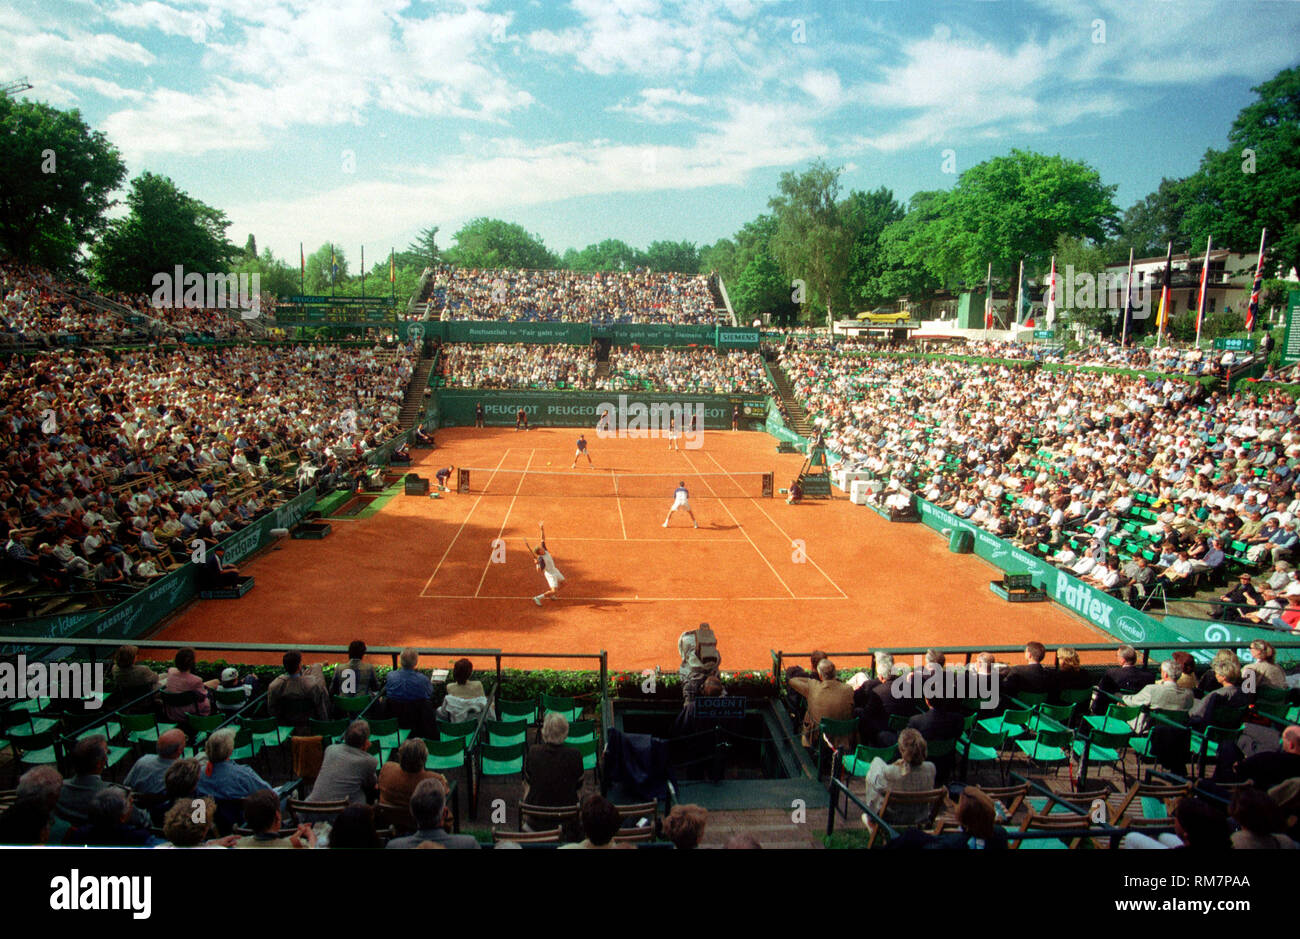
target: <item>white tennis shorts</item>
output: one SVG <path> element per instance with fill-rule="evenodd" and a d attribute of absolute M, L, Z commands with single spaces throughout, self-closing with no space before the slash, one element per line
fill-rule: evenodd
<path fill-rule="evenodd" d="M 565 579 L 563 575 L 557 571 L 553 573 L 548 571 L 543 573 L 550 589 L 556 589 L 564 583 Z"/>
<path fill-rule="evenodd" d="M 678 498 L 674 503 L 672 507 L 672 511 L 680 510 L 684 510 L 689 512 L 692 511 L 690 503 L 688 499 L 682 499 Z"/>

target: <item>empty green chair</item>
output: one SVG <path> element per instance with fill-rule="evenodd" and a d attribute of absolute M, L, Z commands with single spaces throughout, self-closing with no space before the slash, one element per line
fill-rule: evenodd
<path fill-rule="evenodd" d="M 594 720 L 579 720 L 570 723 L 568 734 L 565 741 L 566 744 L 574 744 L 588 740 L 596 741 L 596 724 Z"/>
<path fill-rule="evenodd" d="M 520 743 L 507 746 L 496 746 L 489 744 L 483 744 L 478 747 L 479 763 L 479 771 L 482 776 L 504 776 L 522 773 L 525 753 L 525 744 Z"/>
<path fill-rule="evenodd" d="M 1039 705 L 1036 710 L 1038 719 L 1041 724 L 1052 729 L 1067 729 L 1074 710 L 1074 704 L 1049 705 L 1044 703 Z"/>
<path fill-rule="evenodd" d="M 1070 744 L 1072 735 L 1068 730 L 1056 730 L 1045 728 L 1039 728 L 1033 737 L 1015 740 L 1015 744 L 1030 762 L 1049 767 L 1058 768 L 1068 760 L 1068 753 L 1066 749 Z"/>
<path fill-rule="evenodd" d="M 377 743 L 381 750 L 381 762 L 386 759 L 388 754 L 400 747 L 405 733 L 399 728 L 397 718 L 369 718 L 365 720 L 370 728 L 370 737 L 372 744 Z"/>
<path fill-rule="evenodd" d="M 374 699 L 369 695 L 334 695 L 332 699 L 334 710 L 348 719 L 355 719 L 371 706 Z"/>
<path fill-rule="evenodd" d="M 593 738 L 575 743 L 568 743 L 566 740 L 566 745 L 578 750 L 583 759 L 583 767 L 585 771 L 590 770 L 595 770 L 597 766 L 598 747 L 597 743 Z"/>
<path fill-rule="evenodd" d="M 161 733 L 174 729 L 177 725 L 161 723 L 154 714 L 150 713 L 143 714 L 119 714 L 119 721 L 128 742 L 135 744 L 142 742 L 156 742 Z"/>
<path fill-rule="evenodd" d="M 458 737 L 445 740 L 432 740 L 428 738 L 423 738 L 429 754 L 425 764 L 427 770 L 442 772 L 464 767 L 466 757 L 465 738 Z"/>
<path fill-rule="evenodd" d="M 311 718 L 308 723 L 308 736 L 320 736 L 325 738 L 323 742 L 326 746 L 342 736 L 350 722 L 348 719 L 326 720 Z"/>
<path fill-rule="evenodd" d="M 241 717 L 238 721 L 239 726 L 247 729 L 258 744 L 263 748 L 280 746 L 290 738 L 291 728 L 280 726 L 275 717 L 263 717 L 259 718 Z"/>
<path fill-rule="evenodd" d="M 528 700 L 518 701 L 497 699 L 494 706 L 498 719 L 504 721 L 512 721 L 523 720 L 530 723 L 535 722 L 537 715 L 537 702 Z"/>
<path fill-rule="evenodd" d="M 526 742 L 528 725 L 525 721 L 489 721 L 484 724 L 489 744 L 495 746 L 509 746 Z"/>
<path fill-rule="evenodd" d="M 465 740 L 465 746 L 468 748 L 473 746 L 473 739 L 479 725 L 477 720 L 471 720 L 459 722 L 449 722 L 438 719 L 437 724 L 440 739 L 445 740 L 456 738 L 461 738 Z"/>
<path fill-rule="evenodd" d="M 854 777 L 864 777 L 867 773 L 872 762 L 877 757 L 886 763 L 890 763 L 897 758 L 897 745 L 876 748 L 863 745 L 858 745 L 852 755 L 845 755 L 842 764 L 847 772 Z"/>
<path fill-rule="evenodd" d="M 1005 732 L 1009 736 L 1018 736 L 1025 733 L 1032 718 L 1032 711 L 1028 709 L 1008 709 L 998 716 L 977 721 L 977 725 L 982 729 L 991 733 Z"/>
<path fill-rule="evenodd" d="M 542 693 L 540 709 L 543 719 L 546 713 L 555 712 L 559 713 L 571 722 L 577 720 L 582 712 L 582 706 L 576 702 L 575 697 L 555 696 Z"/>
<path fill-rule="evenodd" d="M 1085 717 L 1085 723 L 1095 730 L 1107 733 L 1116 734 L 1131 732 L 1131 723 L 1141 712 L 1141 707 L 1113 703 L 1108 706 L 1105 716 L 1092 715 Z"/>
<path fill-rule="evenodd" d="M 959 742 L 962 754 L 963 766 L 963 778 L 968 774 L 970 764 L 993 763 L 997 769 L 1001 779 L 1005 777 L 1002 755 L 1007 735 L 1006 731 L 991 732 L 976 725 L 969 728 Z"/>

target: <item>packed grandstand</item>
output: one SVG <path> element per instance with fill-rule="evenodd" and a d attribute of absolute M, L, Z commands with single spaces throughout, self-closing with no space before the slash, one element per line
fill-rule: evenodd
<path fill-rule="evenodd" d="M 4 562 L 1 610 L 7 622 L 113 605 L 248 527 L 314 483 L 318 493 L 364 488 L 396 444 L 424 446 L 433 428 L 421 425 L 426 387 L 769 395 L 774 414 L 804 422 L 838 468 L 923 499 L 1144 610 L 1153 600 L 1202 599 L 1214 618 L 1275 630 L 1283 651 L 1259 639 L 1244 662 L 1227 649 L 1210 661 L 1118 644 L 1105 665 L 1037 642 L 1001 654 L 928 650 L 912 669 L 883 649 L 861 662 L 774 662 L 774 707 L 800 764 L 831 784 L 831 815 L 870 844 L 1249 847 L 1286 843 L 1295 832 L 1300 755 L 1295 686 L 1278 663 L 1293 659 L 1283 640 L 1300 632 L 1300 583 L 1296 578 L 1300 443 L 1293 396 L 1266 383 L 1225 383 L 1223 364 L 1191 347 L 1052 349 L 974 339 L 955 354 L 920 354 L 904 344 L 843 341 L 812 329 L 765 333 L 761 352 L 704 347 L 599 349 L 599 344 L 267 341 L 254 326 L 219 311 L 159 311 L 140 297 L 104 296 L 35 268 L 5 264 L 0 289 L 7 358 L 0 388 Z M 669 757 L 609 727 L 607 687 L 563 696 L 461 659 L 436 686 L 413 648 L 377 669 L 360 640 L 336 661 L 309 665 L 289 649 L 280 668 L 204 670 L 190 649 L 157 663 L 130 642 L 116 648 L 105 707 L 39 695 L 0 710 L 9 791 L 0 793 L 0 841 L 23 844 L 395 847 L 536 843 L 699 845 L 710 817 L 702 807 L 604 794 L 596 773 Z M 707 277 L 439 268 L 424 298 L 424 319 L 676 324 L 718 322 Z M 705 705 L 727 693 L 715 649 L 693 632 L 682 636 L 676 760 L 708 764 L 699 742 L 745 735 Z M 957 676 L 1000 697 L 998 708 L 942 689 Z M 481 827 L 479 809 L 505 803 L 511 826 Z M 758 840 L 742 832 L 713 842 L 752 848 Z"/>

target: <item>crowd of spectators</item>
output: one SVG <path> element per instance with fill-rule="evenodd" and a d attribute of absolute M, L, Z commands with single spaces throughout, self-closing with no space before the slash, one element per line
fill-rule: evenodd
<path fill-rule="evenodd" d="M 591 389 L 596 368 L 595 354 L 590 346 L 525 344 L 499 344 L 495 345 L 454 343 L 443 346 L 442 375 L 448 387 L 498 388 L 503 389 Z"/>
<path fill-rule="evenodd" d="M 652 272 L 643 270 L 586 273 L 561 270 L 475 269 L 444 267 L 434 273 L 430 297 L 423 308 L 433 317 L 448 320 L 474 320 L 618 323 L 714 324 L 717 320 L 708 276 Z"/>
<path fill-rule="evenodd" d="M 316 475 L 341 478 L 364 467 L 366 455 L 391 437 L 414 365 L 410 349 L 393 354 L 300 346 L 112 351 L 89 347 L 11 357 L 0 377 L 0 533 L 5 540 L 6 563 L 17 576 L 58 589 L 92 585 L 139 586 L 159 577 L 195 537 L 212 546 L 284 500 L 277 479 L 286 462 L 300 462 Z"/>
<path fill-rule="evenodd" d="M 652 349 L 621 348 L 611 350 L 609 358 L 609 374 L 595 383 L 598 390 L 645 389 L 683 393 L 727 394 L 739 393 L 772 394 L 774 390 L 760 354 L 740 351 L 716 352 L 711 348 Z"/>
<path fill-rule="evenodd" d="M 175 304 L 156 305 L 150 296 L 113 293 L 98 294 L 85 285 L 59 277 L 43 269 L 8 261 L 0 263 L 0 341 L 7 345 L 30 344 L 45 348 L 70 345 L 134 344 L 187 339 L 232 340 L 251 337 L 248 321 L 241 318 L 239 310 L 186 307 L 182 295 Z M 229 301 L 233 308 L 239 298 L 233 296 Z M 263 308 L 262 299 L 258 298 L 258 312 Z"/>
<path fill-rule="evenodd" d="M 831 352 L 790 350 L 780 355 L 797 399 L 821 432 L 825 446 L 853 467 L 913 488 L 926 499 L 1024 547 L 1048 545 L 1055 561 L 1111 590 L 1128 586 L 1141 564 L 1122 556 L 1110 539 L 1145 543 L 1155 556 L 1149 563 L 1153 577 L 1225 570 L 1224 557 L 1234 543 L 1247 549 L 1233 558 L 1255 567 L 1295 559 L 1300 506 L 1294 463 L 1300 459 L 1300 438 L 1293 399 L 1279 392 L 1229 394 L 1172 377 L 1147 378 L 1085 371 L 1028 369 L 995 364 L 873 356 L 842 349 Z M 1073 537 L 1087 548 L 1076 552 L 1067 544 Z M 1151 514 L 1136 523 L 1135 507 Z"/>

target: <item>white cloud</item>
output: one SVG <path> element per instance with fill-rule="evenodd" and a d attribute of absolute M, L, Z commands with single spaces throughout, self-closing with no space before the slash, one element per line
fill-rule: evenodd
<path fill-rule="evenodd" d="M 688 110 L 707 104 L 707 98 L 683 90 L 666 88 L 646 88 L 639 92 L 639 100 L 633 103 L 626 100 L 608 108 L 609 112 L 629 114 L 647 123 L 662 124 L 695 120 L 698 118 Z"/>

